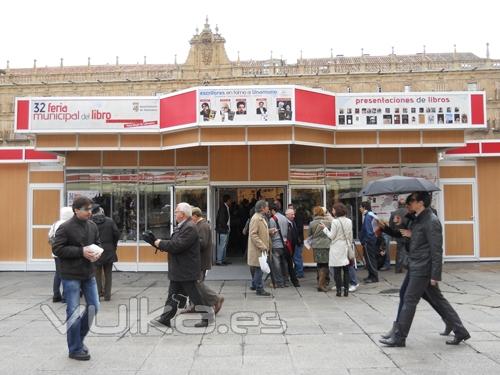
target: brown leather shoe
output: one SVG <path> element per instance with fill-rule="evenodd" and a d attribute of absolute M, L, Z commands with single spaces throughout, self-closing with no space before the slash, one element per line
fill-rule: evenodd
<path fill-rule="evenodd" d="M 218 299 L 215 305 L 214 306 L 214 313 L 217 314 L 220 310 L 224 301 L 224 297 L 222 296 L 218 296 Z"/>

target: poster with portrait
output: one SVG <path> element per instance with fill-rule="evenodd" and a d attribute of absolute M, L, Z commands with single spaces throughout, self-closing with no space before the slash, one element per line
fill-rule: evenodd
<path fill-rule="evenodd" d="M 472 126 L 484 126 L 484 102 L 482 105 L 480 98 L 484 97 L 484 93 L 456 92 L 412 92 L 408 93 L 376 93 L 336 94 L 336 116 L 338 126 L 353 127 L 363 127 L 372 129 L 395 128 L 416 128 L 431 127 L 460 129 Z M 471 121 L 475 112 L 476 121 Z M 482 122 L 476 118 L 483 118 Z"/>
<path fill-rule="evenodd" d="M 398 204 L 399 194 L 390 194 L 388 195 L 384 195 L 369 197 L 373 212 L 381 219 L 385 221 L 389 220 L 391 212 L 398 208 Z M 399 167 L 375 166 L 370 166 L 363 169 L 363 185 L 365 186 L 371 181 L 393 176 L 399 174 Z"/>
<path fill-rule="evenodd" d="M 224 87 L 202 88 L 198 89 L 198 123 L 203 124 L 208 122 L 212 124 L 218 124 L 222 125 L 235 123 L 242 124 L 259 124 L 285 122 L 290 122 L 294 120 L 294 89 L 288 86 L 280 87 L 272 87 L 261 86 L 257 87 Z"/>

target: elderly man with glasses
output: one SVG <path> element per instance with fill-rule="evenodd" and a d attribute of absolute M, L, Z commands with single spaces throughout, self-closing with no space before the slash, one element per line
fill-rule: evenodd
<path fill-rule="evenodd" d="M 85 197 L 77 197 L 72 204 L 74 214 L 72 218 L 60 225 L 56 232 L 52 247 L 53 253 L 61 260 L 61 277 L 67 305 L 66 311 L 67 317 L 67 341 L 69 352 L 69 358 L 77 360 L 89 360 L 91 355 L 83 342 L 91 326 L 93 319 L 99 308 L 99 300 L 95 276 L 95 267 L 94 262 L 103 254 L 90 245 L 96 245 L 100 247 L 101 243 L 97 226 L 94 222 L 90 221 L 92 206 L 92 201 Z M 79 315 L 80 297 L 80 289 L 86 299 L 86 305 L 83 315 Z"/>
<path fill-rule="evenodd" d="M 201 295 L 198 288 L 197 283 L 200 276 L 200 243 L 198 231 L 196 225 L 192 220 L 192 208 L 188 203 L 182 202 L 177 205 L 175 212 L 175 217 L 177 224 L 170 239 L 166 240 L 157 239 L 151 231 L 146 231 L 142 234 L 143 240 L 159 250 L 168 252 L 168 261 L 169 267 L 168 276 L 170 280 L 168 295 L 163 314 L 154 322 L 169 327 L 171 326 L 171 319 L 175 317 L 178 307 L 179 295 L 187 295 L 195 306 L 196 311 L 204 312 L 202 320 L 194 325 L 197 327 L 206 327 L 214 318 L 213 308 L 208 306 L 206 302 Z"/>

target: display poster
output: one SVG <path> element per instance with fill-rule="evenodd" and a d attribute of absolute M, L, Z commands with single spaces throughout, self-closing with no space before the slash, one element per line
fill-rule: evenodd
<path fill-rule="evenodd" d="M 133 98 L 126 97 L 122 98 L 113 97 L 109 98 L 77 98 L 51 98 L 30 98 L 30 104 L 29 121 L 31 130 L 44 131 L 57 130 L 61 131 L 90 130 L 94 132 L 125 129 L 159 129 L 159 102 L 157 98 L 148 99 L 139 97 Z"/>
<path fill-rule="evenodd" d="M 198 115 L 198 122 L 201 124 L 214 123 L 222 124 L 243 123 L 261 123 L 259 124 L 293 121 L 294 117 L 293 88 L 287 87 L 266 87 L 242 87 L 216 88 L 198 89 L 198 95 L 199 99 L 197 111 Z"/>
<path fill-rule="evenodd" d="M 444 93 L 435 92 L 431 93 L 400 93 L 382 94 L 378 93 L 370 94 L 365 93 L 355 94 L 336 94 L 336 113 L 338 126 L 353 127 L 369 127 L 382 128 L 391 126 L 412 127 L 422 127 L 432 125 L 437 125 L 441 127 L 468 127 L 471 121 L 470 108 L 470 93 Z"/>
<path fill-rule="evenodd" d="M 398 204 L 399 194 L 391 194 L 389 195 L 382 195 L 370 197 L 369 198 L 371 202 L 372 211 L 381 219 L 385 221 L 389 220 L 391 212 L 398 208 Z M 393 176 L 399 174 L 399 167 L 375 166 L 363 168 L 363 186 L 365 186 L 371 181 Z"/>
<path fill-rule="evenodd" d="M 295 184 L 324 184 L 325 172 L 324 168 L 290 168 L 289 179 L 290 183 Z"/>
<path fill-rule="evenodd" d="M 95 190 L 68 190 L 67 193 L 67 206 L 71 206 L 76 198 L 81 197 L 86 197 L 92 200 L 93 200 L 100 195 L 100 192 Z"/>

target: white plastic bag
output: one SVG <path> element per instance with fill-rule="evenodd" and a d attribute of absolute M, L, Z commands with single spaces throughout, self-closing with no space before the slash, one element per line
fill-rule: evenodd
<path fill-rule="evenodd" d="M 269 274 L 271 271 L 269 265 L 267 261 L 267 252 L 265 251 L 263 251 L 261 256 L 258 257 L 261 270 L 265 273 Z"/>

